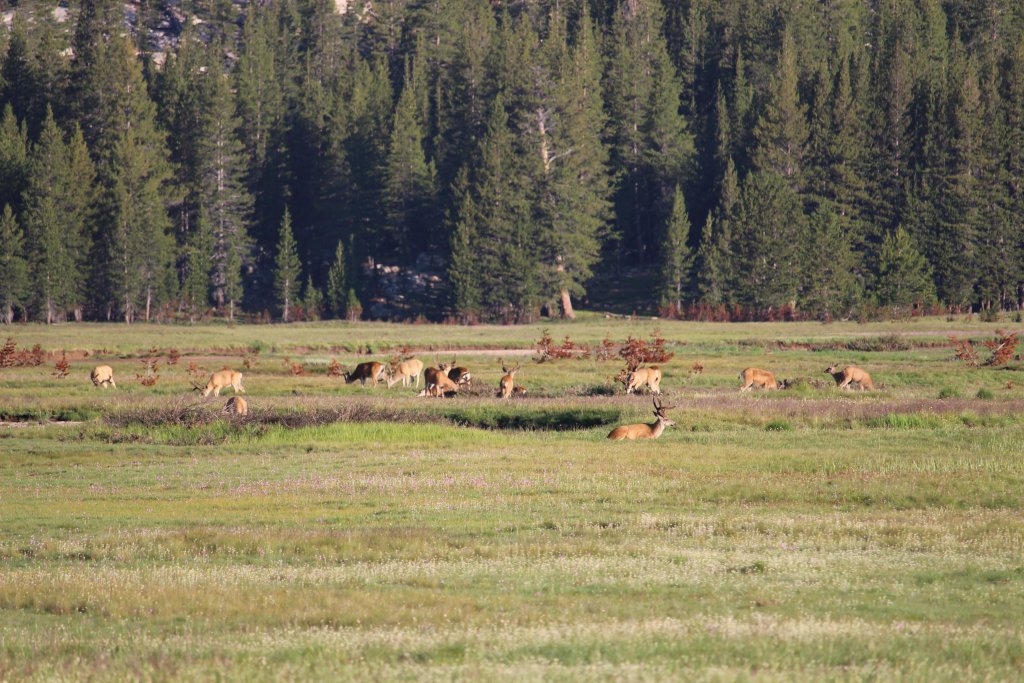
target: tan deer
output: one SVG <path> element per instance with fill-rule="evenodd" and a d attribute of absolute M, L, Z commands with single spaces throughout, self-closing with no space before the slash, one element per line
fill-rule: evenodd
<path fill-rule="evenodd" d="M 237 393 L 246 393 L 242 383 L 242 373 L 228 369 L 222 369 L 222 370 L 212 373 L 208 382 L 205 387 L 193 383 L 194 389 L 201 392 L 203 397 L 208 397 L 212 391 L 214 396 L 219 396 L 221 390 L 230 386 Z"/>
<path fill-rule="evenodd" d="M 778 390 L 780 386 L 773 374 L 770 372 L 756 368 L 746 368 L 739 375 L 739 379 L 744 383 L 740 390 L 741 392 L 751 390 L 754 385 L 768 390 Z"/>
<path fill-rule="evenodd" d="M 471 389 L 472 376 L 470 372 L 466 367 L 456 366 L 456 360 L 454 356 L 447 373 L 449 378 L 461 387 L 464 386 L 468 389 Z"/>
<path fill-rule="evenodd" d="M 499 359 L 502 369 L 505 374 L 501 379 L 499 385 L 499 389 L 497 396 L 503 399 L 508 399 L 513 395 L 514 389 L 514 381 L 515 375 L 521 367 L 519 363 L 513 368 L 509 368 Z"/>
<path fill-rule="evenodd" d="M 438 363 L 437 367 L 429 367 L 425 369 L 424 374 L 425 389 L 417 395 L 422 396 L 439 397 L 450 396 L 456 394 L 460 386 L 449 378 L 448 373 L 451 368 L 450 364 L 442 363 Z"/>
<path fill-rule="evenodd" d="M 95 386 L 101 386 L 105 388 L 109 385 L 116 388 L 113 375 L 113 369 L 107 365 L 101 365 L 95 367 L 90 374 L 90 379 Z"/>
<path fill-rule="evenodd" d="M 396 364 L 389 370 L 387 384 L 389 388 L 401 380 L 403 387 L 407 387 L 411 381 L 415 387 L 419 387 L 420 375 L 423 370 L 423 362 L 414 358 Z"/>
<path fill-rule="evenodd" d="M 657 366 L 652 366 L 645 368 L 638 368 L 629 373 L 626 380 L 626 394 L 632 394 L 645 385 L 650 389 L 653 394 L 660 394 L 660 384 L 662 377 L 662 370 Z"/>
<path fill-rule="evenodd" d="M 365 386 L 367 380 L 371 381 L 371 386 L 376 387 L 379 381 L 383 381 L 385 369 L 384 364 L 374 361 L 359 363 L 352 372 L 344 372 L 343 376 L 346 383 L 350 384 L 356 381 L 360 382 L 361 386 Z"/>
<path fill-rule="evenodd" d="M 851 383 L 857 383 L 861 391 L 870 390 L 874 390 L 874 388 L 871 377 L 866 371 L 854 366 L 847 366 L 837 371 L 837 366 L 831 365 L 824 371 L 833 377 L 839 389 L 849 389 Z"/>
<path fill-rule="evenodd" d="M 235 417 L 243 417 L 248 415 L 248 404 L 245 398 L 238 396 L 232 396 L 226 403 L 222 412 Z"/>
<path fill-rule="evenodd" d="M 656 420 L 653 424 L 644 423 L 625 425 L 617 427 L 608 434 L 608 440 L 615 440 L 655 439 L 660 437 L 667 427 L 674 426 L 675 422 L 669 419 L 665 413 L 676 406 L 663 406 L 658 397 L 654 397 L 653 403 Z"/>

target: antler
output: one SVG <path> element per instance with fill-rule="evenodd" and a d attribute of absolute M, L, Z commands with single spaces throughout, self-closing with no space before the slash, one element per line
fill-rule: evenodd
<path fill-rule="evenodd" d="M 669 410 L 673 409 L 677 406 L 664 406 L 660 400 L 656 395 L 653 399 L 653 403 L 655 410 L 655 414 L 662 416 Z"/>

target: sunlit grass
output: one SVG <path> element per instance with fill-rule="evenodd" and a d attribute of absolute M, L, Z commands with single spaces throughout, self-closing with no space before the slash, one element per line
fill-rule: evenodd
<path fill-rule="evenodd" d="M 838 352 L 778 348 L 776 340 L 875 339 L 889 334 L 990 329 L 977 323 L 930 320 L 907 324 L 714 326 L 588 319 L 551 330 L 585 340 L 649 333 L 656 323 L 677 342 L 662 385 L 677 425 L 655 442 L 611 443 L 605 437 L 613 425 L 653 419 L 650 396 L 627 397 L 611 382 L 620 364 L 588 360 L 535 364 L 521 357 L 529 398 L 505 401 L 492 397 L 501 370 L 495 356 L 458 352 L 486 390 L 449 400 L 417 399 L 412 389 L 360 388 L 326 376 L 326 361 L 366 359 L 347 350 L 399 340 L 490 346 L 528 344 L 540 328 L 447 328 L 367 325 L 13 328 L 15 336 L 101 349 L 103 333 L 113 330 L 118 390 L 96 390 L 85 377 L 93 360 L 75 361 L 71 378 L 55 380 L 49 367 L 0 369 L 0 416 L 20 422 L 0 427 L 0 679 L 455 680 L 1015 680 L 1024 661 L 1024 372 L 960 366 L 943 347 Z M 231 421 L 220 412 L 226 397 L 204 400 L 189 391 L 187 364 L 240 367 L 240 348 L 259 343 L 257 366 L 245 375 L 251 416 Z M 134 381 L 139 359 L 116 357 L 155 345 L 179 347 L 185 355 L 149 389 Z M 737 372 L 751 364 L 806 381 L 793 391 L 738 393 Z M 823 371 L 830 362 L 864 365 L 882 388 L 875 393 L 838 392 Z M 307 375 L 292 376 L 283 365 L 283 356 L 307 362 Z M 960 397 L 938 398 L 950 386 Z"/>

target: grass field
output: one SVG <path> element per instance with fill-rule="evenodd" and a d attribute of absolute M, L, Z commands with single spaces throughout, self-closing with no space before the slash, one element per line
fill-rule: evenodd
<path fill-rule="evenodd" d="M 775 324 L 721 325 L 589 318 L 577 322 L 510 328 L 327 323 L 295 326 L 14 326 L 8 333 L 20 345 L 73 353 L 69 377 L 54 378 L 52 356 L 41 366 L 0 370 L 0 680 L 759 680 L 1019 680 L 1024 658 L 1024 370 L 1018 359 L 1001 368 L 970 368 L 953 360 L 947 334 L 982 340 L 1020 324 L 933 319 L 865 325 Z M 676 356 L 664 365 L 663 389 L 678 426 L 654 442 L 610 443 L 604 437 L 615 424 L 651 419 L 650 397 L 625 396 L 612 380 L 621 363 L 588 359 L 536 363 L 524 354 L 544 329 L 588 344 L 662 332 Z M 361 388 L 327 375 L 328 361 L 382 360 L 404 345 L 427 361 L 453 350 L 478 379 L 472 395 L 446 400 L 418 399 L 412 389 Z M 246 353 L 249 419 L 231 421 L 218 413 L 226 397 L 204 401 L 191 391 L 189 364 L 201 371 L 240 366 Z M 754 365 L 803 382 L 792 391 L 739 393 L 738 371 Z M 880 387 L 877 392 L 838 392 L 822 369 L 834 362 L 866 367 Z M 502 403 L 492 393 L 512 349 L 529 397 Z M 94 389 L 87 374 L 98 361 L 114 366 L 118 389 Z M 155 347 L 161 360 L 155 386 L 140 385 L 141 358 Z M 177 365 L 166 364 L 171 347 L 182 353 Z M 306 373 L 293 376 L 285 356 Z"/>

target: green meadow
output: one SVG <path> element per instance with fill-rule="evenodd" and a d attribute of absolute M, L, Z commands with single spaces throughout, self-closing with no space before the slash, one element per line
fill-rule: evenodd
<path fill-rule="evenodd" d="M 0 331 L 24 348 L 37 344 L 50 353 L 41 366 L 0 368 L 0 680 L 139 680 L 891 681 L 1019 680 L 1024 651 L 1024 363 L 969 368 L 953 358 L 950 334 L 981 342 L 1020 325 L 934 318 L 886 323 L 705 324 L 594 317 L 519 327 L 358 324 L 151 326 L 96 325 L 16 326 Z M 543 331 L 592 346 L 660 333 L 674 357 L 662 365 L 664 399 L 676 424 L 658 441 L 608 442 L 605 435 L 616 425 L 653 419 L 650 396 L 626 396 L 615 379 L 622 361 L 585 357 L 537 363 L 530 350 Z M 387 359 L 401 351 L 431 362 L 455 357 L 475 374 L 474 387 L 454 399 L 419 399 L 414 388 L 348 385 L 328 373 L 328 364 Z M 228 395 L 204 399 L 191 389 L 198 376 L 225 367 L 243 370 L 250 415 L 229 419 L 221 410 Z M 839 392 L 823 370 L 832 363 L 858 365 L 873 374 L 877 392 Z M 786 391 L 739 393 L 739 370 L 759 366 L 796 383 Z M 522 364 L 517 379 L 527 397 L 502 402 L 493 395 L 502 372 L 499 360 Z M 99 362 L 113 366 L 118 389 L 93 388 L 88 371 Z M 158 358 L 155 385 L 143 386 L 145 357 Z M 54 377 L 54 362 L 66 350 L 71 364 L 67 378 Z"/>

